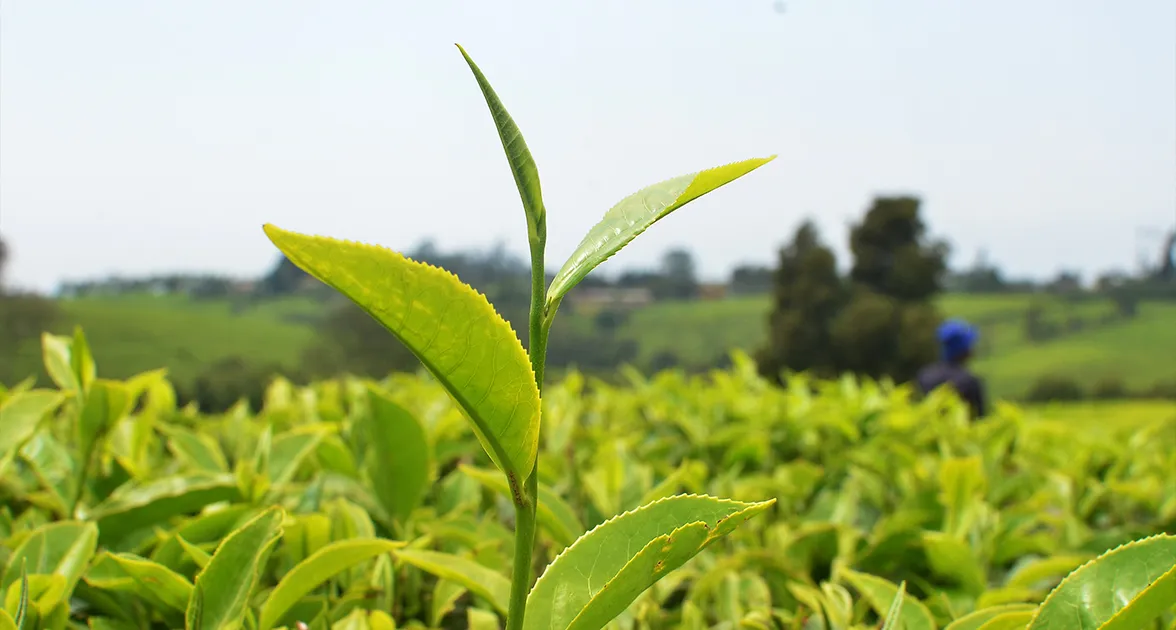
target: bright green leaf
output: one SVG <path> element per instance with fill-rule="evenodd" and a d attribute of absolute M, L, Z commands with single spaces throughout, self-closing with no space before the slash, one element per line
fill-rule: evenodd
<path fill-rule="evenodd" d="M 443 579 L 457 583 L 485 599 L 504 615 L 507 611 L 510 593 L 510 581 L 503 575 L 471 560 L 450 554 L 425 550 L 403 549 L 395 552 L 398 559 L 419 569 Z"/>
<path fill-rule="evenodd" d="M 160 429 L 168 437 L 167 447 L 173 454 L 187 462 L 192 466 L 204 472 L 215 473 L 221 473 L 228 472 L 229 468 L 222 449 L 218 443 L 209 436 L 196 433 L 181 427 L 164 425 Z"/>
<path fill-rule="evenodd" d="M 541 482 L 538 486 L 539 501 L 536 512 L 537 520 L 559 544 L 566 546 L 571 544 L 584 532 L 584 528 L 572 509 L 552 490 Z M 510 499 L 510 489 L 505 478 L 495 471 L 476 468 L 464 465 L 459 465 L 460 470 L 486 487 L 494 490 Z"/>
<path fill-rule="evenodd" d="M 922 541 L 927 559 L 932 569 L 936 574 L 950 578 L 971 594 L 976 595 L 984 591 L 987 586 L 984 568 L 976 557 L 973 548 L 961 540 L 940 532 L 922 532 Z"/>
<path fill-rule="evenodd" d="M 774 156 L 743 161 L 673 178 L 645 188 L 625 198 L 607 212 L 602 220 L 590 229 L 579 245 L 556 275 L 547 292 L 547 302 L 549 307 L 556 303 L 595 268 L 613 255 L 656 222 L 682 206 L 740 177 L 773 160 Z"/>
<path fill-rule="evenodd" d="M 881 630 L 900 630 L 903 606 L 906 594 L 906 584 L 905 581 L 900 584 L 897 592 L 891 603 L 890 607 L 885 617 Z"/>
<path fill-rule="evenodd" d="M 1003 614 L 1012 613 L 1031 613 L 1037 607 L 1032 604 L 1007 604 L 982 609 L 958 618 L 943 629 L 946 630 L 978 630 L 988 622 Z"/>
<path fill-rule="evenodd" d="M 72 340 L 68 337 L 42 333 L 42 354 L 44 366 L 46 371 L 57 386 L 71 394 L 80 397 L 82 392 L 80 384 L 73 370 L 71 362 L 71 352 Z"/>
<path fill-rule="evenodd" d="M 458 48 L 470 67 L 485 98 L 495 124 L 524 207 L 527 221 L 529 240 L 532 246 L 541 246 L 546 240 L 546 213 L 536 164 L 519 129 L 482 72 L 463 48 L 459 44 Z"/>
<path fill-rule="evenodd" d="M 17 610 L 14 621 L 15 625 L 19 628 L 23 628 L 29 605 L 29 585 L 27 573 L 27 558 L 21 558 L 21 580 L 19 604 Z"/>
<path fill-rule="evenodd" d="M 1048 588 L 1052 588 L 1066 576 L 1094 558 L 1087 555 L 1068 554 L 1039 559 L 1020 567 L 1007 578 L 1004 586 L 1010 588 L 1037 589 L 1043 583 L 1049 583 Z"/>
<path fill-rule="evenodd" d="M 294 430 L 274 437 L 269 450 L 266 470 L 270 483 L 275 486 L 285 484 L 291 481 L 306 458 L 315 452 L 325 434 L 322 430 Z"/>
<path fill-rule="evenodd" d="M 185 611 L 192 592 L 192 584 L 184 577 L 161 565 L 131 554 L 118 553 L 109 555 L 137 584 L 142 592 L 149 592 L 152 597 L 181 612 Z"/>
<path fill-rule="evenodd" d="M 132 402 L 128 388 L 120 382 L 105 380 L 95 380 L 85 396 L 85 401 L 77 423 L 75 425 L 75 436 L 78 446 L 78 451 L 84 457 L 90 453 L 95 441 L 108 432 L 112 426 L 128 412 Z"/>
<path fill-rule="evenodd" d="M 524 627 L 530 630 L 597 630 L 605 626 L 654 583 L 686 562 L 711 543 L 732 531 L 745 521 L 769 508 L 775 500 L 752 504 L 695 495 L 680 495 L 661 500 L 615 517 L 585 534 L 562 552 L 546 569 L 529 594 Z"/>
<path fill-rule="evenodd" d="M 26 442 L 32 438 L 43 419 L 60 405 L 63 399 L 60 392 L 44 389 L 37 389 L 17 393 L 4 400 L 0 407 L 0 474 L 4 473 L 7 465 Z"/>
<path fill-rule="evenodd" d="M 354 301 L 404 343 L 456 400 L 471 421 L 476 436 L 494 462 L 520 486 L 533 468 L 538 445 L 539 417 L 539 394 L 529 360 L 515 332 L 481 295 L 447 271 L 409 259 L 383 248 L 320 237 L 303 236 L 268 225 L 264 229 L 272 241 L 293 263 Z"/>
<path fill-rule="evenodd" d="M 360 562 L 400 549 L 406 543 L 381 539 L 352 539 L 335 542 L 320 549 L 286 573 L 261 606 L 257 630 L 270 630 L 296 602 L 336 574 Z"/>
<path fill-rule="evenodd" d="M 20 627 L 8 613 L 4 609 L 0 608 L 0 630 L 19 630 Z"/>
<path fill-rule="evenodd" d="M 240 500 L 240 494 L 234 478 L 230 475 L 194 475 L 188 476 L 167 477 L 139 485 L 121 487 L 105 502 L 94 508 L 91 518 L 97 521 L 101 535 L 101 543 L 108 545 L 137 530 L 178 515 L 197 512 L 209 504 Z"/>
<path fill-rule="evenodd" d="M 368 420 L 371 438 L 372 456 L 369 462 L 369 472 L 375 493 L 387 512 L 403 524 L 420 503 L 429 481 L 430 471 L 430 446 L 424 428 L 416 418 L 385 395 L 373 388 L 369 388 L 368 397 L 370 414 Z"/>
<path fill-rule="evenodd" d="M 76 325 L 70 349 L 70 366 L 83 392 L 88 392 L 96 377 L 96 366 L 88 343 L 81 327 Z"/>
<path fill-rule="evenodd" d="M 1033 612 L 1027 611 L 1018 611 L 1016 612 L 1008 612 L 1002 613 L 985 622 L 978 630 L 1026 630 L 1028 623 L 1032 620 Z"/>
<path fill-rule="evenodd" d="M 225 538 L 213 555 L 208 565 L 197 575 L 191 598 L 187 606 L 187 630 L 220 630 L 238 625 L 244 617 L 250 597 L 273 547 L 281 537 L 281 526 L 284 515 L 282 508 L 274 507 L 264 511 Z"/>
<path fill-rule="evenodd" d="M 899 588 L 889 581 L 879 577 L 846 569 L 842 569 L 842 574 L 846 581 L 863 596 L 878 615 L 886 615 L 891 604 L 899 592 Z M 905 630 L 936 630 L 937 626 L 930 611 L 918 600 L 910 597 L 904 597 L 902 604 L 901 623 L 898 628 Z"/>
<path fill-rule="evenodd" d="M 6 592 L 10 585 L 21 579 L 22 566 L 29 575 L 59 575 L 65 580 L 63 596 L 68 597 L 97 549 L 98 530 L 94 524 L 77 521 L 59 521 L 42 526 L 30 534 L 11 554 L 0 587 L 0 592 Z"/>
<path fill-rule="evenodd" d="M 467 608 L 467 622 L 469 630 L 499 630 L 500 626 L 498 616 L 491 612 L 475 608 Z"/>
<path fill-rule="evenodd" d="M 1032 630 L 1140 629 L 1158 617 L 1176 601 L 1176 536 L 1162 534 L 1126 544 L 1107 552 L 1068 575 L 1049 595 L 1037 610 L 1028 628 Z"/>

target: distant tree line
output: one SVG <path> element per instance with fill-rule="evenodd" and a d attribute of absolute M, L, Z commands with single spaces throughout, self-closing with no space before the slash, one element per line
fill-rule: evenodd
<path fill-rule="evenodd" d="M 768 321 L 768 343 L 755 355 L 762 375 L 778 382 L 787 372 L 806 372 L 829 378 L 847 372 L 905 381 L 913 377 L 919 368 L 936 358 L 935 328 L 941 317 L 932 300 L 942 289 L 948 250 L 946 243 L 928 238 L 920 212 L 920 201 L 912 196 L 877 197 L 860 222 L 851 227 L 849 237 L 853 260 L 848 276 L 841 277 L 833 251 L 821 242 L 818 231 L 810 221 L 800 225 L 791 242 L 781 249 L 774 277 L 773 308 Z"/>

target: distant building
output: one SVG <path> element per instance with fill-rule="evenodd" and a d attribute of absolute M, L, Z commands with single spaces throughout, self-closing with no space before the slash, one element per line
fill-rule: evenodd
<path fill-rule="evenodd" d="M 698 285 L 698 299 L 707 301 L 716 300 L 721 300 L 726 298 L 728 291 L 727 285 L 719 283 L 704 283 Z"/>
<path fill-rule="evenodd" d="M 582 287 L 569 293 L 567 298 L 574 310 L 590 309 L 595 310 L 604 307 L 626 309 L 637 308 L 649 305 L 654 301 L 650 289 L 643 287 L 624 288 L 610 287 Z"/>

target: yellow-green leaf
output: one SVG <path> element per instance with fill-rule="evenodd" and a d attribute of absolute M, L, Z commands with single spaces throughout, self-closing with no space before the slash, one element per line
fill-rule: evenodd
<path fill-rule="evenodd" d="M 191 598 L 187 604 L 186 630 L 218 630 L 238 626 L 246 614 L 248 602 L 273 547 L 280 538 L 284 511 L 279 507 L 273 507 L 264 511 L 233 532 L 219 545 L 208 564 L 197 576 Z"/>
<path fill-rule="evenodd" d="M 474 561 L 455 555 L 425 550 L 401 549 L 396 552 L 397 558 L 404 562 L 438 577 L 461 585 L 470 591 L 482 597 L 503 614 L 507 612 L 510 593 L 510 581 L 505 576 Z"/>
<path fill-rule="evenodd" d="M 458 45 L 460 51 L 472 71 L 483 94 L 495 124 L 524 207 L 528 228 L 529 240 L 533 246 L 544 244 L 546 236 L 546 216 L 537 166 L 519 129 L 482 72 L 463 48 Z"/>
<path fill-rule="evenodd" d="M 745 503 L 695 495 L 679 495 L 654 502 L 606 521 L 582 536 L 558 556 L 546 569 L 528 596 L 524 628 L 528 630 L 599 630 L 626 609 L 641 593 L 670 572 L 678 568 L 711 543 L 732 531 L 745 521 L 769 508 L 775 502 Z"/>
<path fill-rule="evenodd" d="M 261 606 L 257 630 L 268 630 L 276 625 L 291 607 L 303 597 L 336 574 L 361 562 L 383 554 L 393 552 L 403 547 L 406 543 L 381 539 L 353 539 L 334 542 L 316 551 L 285 574 Z"/>
<path fill-rule="evenodd" d="M 1103 630 L 1134 630 L 1142 628 L 1158 617 L 1176 601 L 1176 536 L 1162 534 L 1126 544 L 1107 552 L 1068 575 L 1040 605 L 1028 626 L 1029 630 L 1083 630 L 1097 628 Z"/>
<path fill-rule="evenodd" d="M 141 592 L 149 593 L 151 597 L 181 612 L 185 611 L 192 592 L 192 584 L 184 577 L 164 566 L 134 555 L 125 553 L 118 553 L 108 555 L 122 570 L 134 580 Z"/>
<path fill-rule="evenodd" d="M 384 248 L 320 237 L 305 236 L 266 225 L 265 230 L 270 239 L 294 264 L 351 299 L 405 344 L 455 399 L 471 421 L 475 434 L 493 461 L 520 486 L 534 466 L 538 443 L 539 421 L 539 396 L 530 362 L 516 334 L 483 296 L 447 271 L 412 260 Z"/>
<path fill-rule="evenodd" d="M 0 407 L 0 474 L 4 473 L 8 463 L 12 461 L 19 449 L 33 437 L 44 418 L 61 404 L 63 397 L 60 392 L 46 389 L 35 389 L 14 394 L 4 400 Z"/>
<path fill-rule="evenodd" d="M 538 488 L 539 499 L 536 511 L 537 520 L 559 544 L 566 546 L 571 544 L 584 532 L 584 528 L 569 505 L 556 493 L 545 484 L 539 483 Z M 507 480 L 495 471 L 476 468 L 462 464 L 458 467 L 463 473 L 477 481 L 486 487 L 496 491 L 508 498 L 511 496 Z"/>
<path fill-rule="evenodd" d="M 944 630 L 979 630 L 985 624 L 1001 615 L 1012 613 L 1032 613 L 1037 607 L 1032 604 L 1007 604 L 985 608 L 965 615 L 951 622 Z"/>
<path fill-rule="evenodd" d="M 104 502 L 95 508 L 91 516 L 98 524 L 101 542 L 105 545 L 115 543 L 136 530 L 178 515 L 196 512 L 210 504 L 241 499 L 234 476 L 225 474 L 221 475 L 200 475 L 167 477 L 139 485 L 121 487 Z"/>
<path fill-rule="evenodd" d="M 1032 611 L 1015 611 L 1002 613 L 992 618 L 979 627 L 979 630 L 1025 630 L 1033 615 Z"/>
<path fill-rule="evenodd" d="M 4 609 L 0 608 L 0 630 L 19 630 L 19 627 L 8 613 Z"/>
<path fill-rule="evenodd" d="M 775 156 L 765 158 L 756 158 L 677 177 L 646 187 L 622 200 L 608 211 L 600 222 L 590 229 L 579 245 L 556 275 L 547 292 L 547 302 L 550 307 L 555 304 L 595 268 L 612 256 L 656 222 L 682 206 L 740 177 L 773 160 Z"/>
<path fill-rule="evenodd" d="M 63 597 L 68 598 L 96 551 L 99 529 L 92 523 L 76 521 L 60 521 L 42 526 L 34 531 L 15 549 L 7 560 L 7 568 L 0 583 L 0 592 L 7 592 L 9 586 L 21 578 L 22 565 L 29 576 L 38 575 L 58 575 L 64 580 Z"/>
<path fill-rule="evenodd" d="M 862 595 L 863 599 L 871 606 L 878 615 L 886 615 L 891 604 L 899 592 L 899 588 L 888 580 L 869 574 L 843 569 L 841 574 L 849 584 Z M 896 627 L 905 630 L 936 630 L 937 626 L 931 613 L 921 602 L 911 597 L 904 597 L 902 602 L 901 623 Z"/>
<path fill-rule="evenodd" d="M 416 418 L 385 395 L 374 388 L 369 388 L 369 415 L 368 419 L 372 444 L 372 455 L 368 468 L 375 494 L 389 514 L 403 524 L 421 502 L 430 477 L 430 447 L 424 428 Z"/>
<path fill-rule="evenodd" d="M 80 398 L 82 391 L 82 387 L 72 367 L 71 358 L 71 352 L 72 340 L 68 337 L 60 336 L 47 333 L 42 333 L 42 354 L 44 367 L 52 380 L 60 389 Z"/>
<path fill-rule="evenodd" d="M 906 594 L 906 581 L 900 583 L 896 594 L 884 619 L 883 625 L 881 630 L 901 630 L 903 606 Z"/>

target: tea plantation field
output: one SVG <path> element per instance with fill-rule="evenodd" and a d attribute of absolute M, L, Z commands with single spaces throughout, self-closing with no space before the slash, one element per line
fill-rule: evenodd
<path fill-rule="evenodd" d="M 157 367 L 167 367 L 175 382 L 186 383 L 210 365 L 229 357 L 246 357 L 262 365 L 274 364 L 295 370 L 302 350 L 314 335 L 313 324 L 322 311 L 321 303 L 305 299 L 286 299 L 235 304 L 227 300 L 197 301 L 179 297 L 126 296 L 62 300 L 63 318 L 53 331 L 67 335 L 76 324 L 84 327 L 96 352 L 104 356 L 104 370 L 111 376 L 124 377 Z M 1176 304 L 1144 303 L 1137 318 L 1081 330 L 1043 343 L 1026 342 L 1021 324 L 1025 310 L 1036 300 L 1043 305 L 1046 317 L 1058 321 L 1070 316 L 1093 322 L 1114 308 L 1109 302 L 1093 302 L 1076 305 L 1024 295 L 948 295 L 941 299 L 942 312 L 979 322 L 983 328 L 982 355 L 975 368 L 985 377 L 994 396 L 1016 397 L 1024 394 L 1033 381 L 1045 374 L 1067 376 L 1088 387 L 1107 377 L 1117 378 L 1131 390 L 1145 389 L 1164 381 L 1176 380 Z M 633 312 L 616 333 L 638 342 L 638 365 L 649 372 L 659 356 L 669 353 L 685 367 L 713 365 L 734 349 L 753 351 L 766 336 L 767 298 L 753 297 L 726 300 L 659 303 Z M 39 371 L 40 351 L 33 343 L 15 361 L 26 374 Z M 559 327 L 586 325 L 568 308 Z"/>
<path fill-rule="evenodd" d="M 1128 620 L 1147 606 L 1162 618 L 1123 628 L 1176 628 L 1176 538 L 1154 538 L 1109 555 L 1117 595 L 1093 587 L 1100 565 L 1088 565 L 1059 587 L 1063 577 L 1109 549 L 1176 528 L 1176 405 L 1159 402 L 1052 406 L 1033 411 L 1002 404 L 992 419 L 970 424 L 955 397 L 942 394 L 914 404 L 906 391 L 850 379 L 771 388 L 739 356 L 731 369 L 698 377 L 671 371 L 613 386 L 572 375 L 544 390 L 539 456 L 538 575 L 582 534 L 651 501 L 667 520 L 684 501 L 713 506 L 699 535 L 716 530 L 701 552 L 631 601 L 615 600 L 615 629 L 710 628 L 877 628 L 893 605 L 905 628 L 1025 628 L 1036 613 L 1033 628 L 1098 627 L 1037 608 L 1053 589 L 1054 612 L 1085 590 Z M 303 385 L 277 379 L 260 410 L 240 406 L 221 416 L 175 406 L 174 390 L 162 372 L 145 372 L 125 381 L 105 379 L 105 356 L 65 339 L 49 339 L 47 367 L 56 385 L 0 389 L 0 595 L 5 596 L 0 628 L 104 628 L 211 628 L 242 615 L 246 629 L 293 628 L 499 628 L 507 606 L 514 541 L 507 481 L 486 455 L 460 410 L 436 381 L 404 374 L 383 381 L 335 380 Z M 588 592 L 604 597 L 608 559 L 579 567 Z M 645 544 L 636 529 L 613 548 Z"/>

